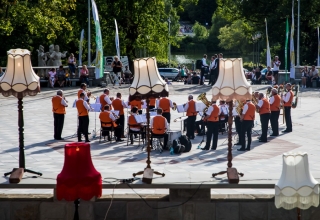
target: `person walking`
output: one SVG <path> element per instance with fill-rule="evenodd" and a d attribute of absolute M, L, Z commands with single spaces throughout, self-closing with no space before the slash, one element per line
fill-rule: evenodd
<path fill-rule="evenodd" d="M 62 90 L 58 90 L 56 95 L 52 98 L 52 109 L 54 120 L 54 139 L 57 140 L 63 140 L 63 138 L 61 138 L 61 136 L 64 124 L 64 120 L 66 112 L 65 107 L 69 107 L 68 106 L 67 102 L 63 96 L 63 92 Z"/>

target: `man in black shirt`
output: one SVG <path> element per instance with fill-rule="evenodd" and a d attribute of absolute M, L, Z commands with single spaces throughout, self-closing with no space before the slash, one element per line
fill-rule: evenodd
<path fill-rule="evenodd" d="M 260 86 L 261 82 L 262 74 L 261 75 L 260 69 L 261 68 L 257 67 L 255 72 L 256 84 L 259 84 Z"/>
<path fill-rule="evenodd" d="M 200 78 L 195 71 L 194 73 L 193 71 L 193 75 L 191 79 L 192 84 L 200 84 Z"/>

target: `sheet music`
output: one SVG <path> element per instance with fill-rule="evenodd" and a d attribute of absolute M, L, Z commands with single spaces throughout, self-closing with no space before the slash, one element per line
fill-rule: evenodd
<path fill-rule="evenodd" d="M 90 112 L 100 112 L 101 110 L 101 104 L 99 103 L 93 103 L 95 104 L 90 104 L 91 109 Z"/>
<path fill-rule="evenodd" d="M 134 115 L 135 119 L 137 123 L 146 123 L 147 121 L 147 119 L 145 115 Z"/>
<path fill-rule="evenodd" d="M 129 101 L 126 101 L 124 102 L 127 107 L 127 109 L 131 109 L 131 106 L 129 105 Z"/>
<path fill-rule="evenodd" d="M 206 105 L 202 102 L 196 102 L 196 111 L 200 112 L 204 112 L 203 111 L 206 107 Z"/>
<path fill-rule="evenodd" d="M 177 112 L 180 113 L 185 112 L 183 105 L 177 105 Z"/>
<path fill-rule="evenodd" d="M 145 101 L 144 100 L 142 107 L 142 109 L 146 109 L 147 107 L 147 105 Z"/>
<path fill-rule="evenodd" d="M 121 111 L 115 110 L 111 110 L 111 112 L 112 112 L 117 116 L 119 116 L 119 112 Z"/>
<path fill-rule="evenodd" d="M 158 114 L 155 112 L 150 112 L 150 117 L 155 116 Z"/>

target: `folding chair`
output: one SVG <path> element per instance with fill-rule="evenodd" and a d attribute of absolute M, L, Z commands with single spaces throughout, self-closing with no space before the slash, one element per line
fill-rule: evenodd
<path fill-rule="evenodd" d="M 106 142 L 105 137 L 108 136 L 108 141 L 112 142 L 112 140 L 114 137 L 114 129 L 113 122 L 103 122 L 101 121 L 100 135 L 99 142 L 100 144 L 101 142 L 102 135 L 104 138 L 104 142 L 105 140 Z M 107 134 L 108 135 L 103 135 L 104 133 L 102 132 L 106 132 Z"/>
<path fill-rule="evenodd" d="M 140 138 L 142 141 L 144 145 L 144 140 L 141 136 L 144 132 L 145 134 L 145 131 L 140 129 L 140 131 L 136 131 L 130 130 L 130 126 L 140 126 L 140 124 L 128 124 L 127 140 L 127 147 L 129 144 L 129 140 L 131 135 L 137 134 L 139 137 L 139 143 L 138 148 L 140 145 Z"/>

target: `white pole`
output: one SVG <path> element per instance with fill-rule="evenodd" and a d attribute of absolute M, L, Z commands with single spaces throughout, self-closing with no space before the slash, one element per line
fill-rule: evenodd
<path fill-rule="evenodd" d="M 298 11 L 297 26 L 297 61 L 296 65 L 299 66 L 300 66 L 300 0 L 298 0 Z"/>
<path fill-rule="evenodd" d="M 90 1 L 92 0 L 88 0 L 88 66 L 91 66 L 91 37 L 90 22 L 90 4 L 91 6 Z"/>

